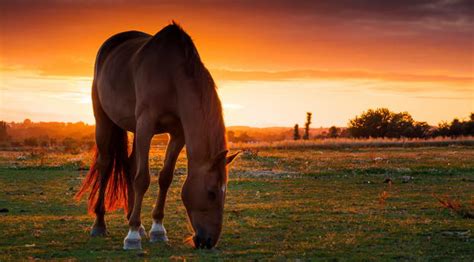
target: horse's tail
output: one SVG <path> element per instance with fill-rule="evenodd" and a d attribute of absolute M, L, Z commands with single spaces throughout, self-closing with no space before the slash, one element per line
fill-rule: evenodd
<path fill-rule="evenodd" d="M 100 166 L 99 159 L 99 153 L 96 145 L 93 161 L 89 171 L 76 195 L 76 199 L 79 201 L 85 192 L 90 191 L 88 199 L 88 213 L 94 213 L 99 204 L 100 186 L 102 184 L 106 185 L 103 195 L 104 206 L 106 211 L 111 211 L 123 207 L 126 213 L 128 210 L 128 185 L 131 180 L 132 175 L 130 171 L 128 155 L 128 139 L 127 132 L 114 124 L 111 131 L 110 142 L 109 155 L 111 159 L 109 166 Z M 94 101 L 98 103 L 100 101 Z"/>

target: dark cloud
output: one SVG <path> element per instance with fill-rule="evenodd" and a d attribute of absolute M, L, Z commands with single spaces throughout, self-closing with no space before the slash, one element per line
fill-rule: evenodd
<path fill-rule="evenodd" d="M 80 7 L 89 8 L 114 7 L 127 6 L 131 7 L 136 6 L 165 7 L 175 6 L 175 7 L 199 9 L 212 7 L 216 10 L 241 11 L 245 10 L 251 13 L 259 13 L 263 15 L 269 12 L 276 12 L 301 15 L 308 17 L 328 16 L 349 19 L 413 20 L 430 19 L 454 21 L 461 19 L 472 21 L 474 16 L 474 1 L 470 0 L 398 0 L 394 1 L 374 0 L 342 0 L 320 1 L 294 0 L 243 0 L 229 1 L 207 0 L 190 0 L 156 1 L 152 0 L 136 1 L 114 0 L 84 0 L 80 1 L 48 0 L 39 1 L 35 0 L 1 0 L 0 4 L 4 10 L 23 9 L 62 8 Z"/>

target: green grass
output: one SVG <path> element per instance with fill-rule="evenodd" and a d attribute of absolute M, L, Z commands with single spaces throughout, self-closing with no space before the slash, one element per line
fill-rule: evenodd
<path fill-rule="evenodd" d="M 168 231 L 169 243 L 153 244 L 143 241 L 144 252 L 122 251 L 122 241 L 129 228 L 122 212 L 107 214 L 109 237 L 91 239 L 88 235 L 93 218 L 86 214 L 85 201 L 75 202 L 73 197 L 86 171 L 76 171 L 79 165 L 71 165 L 71 161 L 89 162 L 90 155 L 64 156 L 58 160 L 50 156 L 23 158 L 3 152 L 0 161 L 0 208 L 9 208 L 9 213 L 0 213 L 0 261 L 35 259 L 119 260 L 192 259 L 204 260 L 213 259 L 272 259 L 351 260 L 415 260 L 474 261 L 474 221 L 459 216 L 442 207 L 432 195 L 448 195 L 471 207 L 474 202 L 474 148 L 459 146 L 427 148 L 378 148 L 305 150 L 297 149 L 261 149 L 257 156 L 241 156 L 231 168 L 223 233 L 217 249 L 212 251 L 195 250 L 184 244 L 183 239 L 189 235 L 185 210 L 180 199 L 180 188 L 185 178 L 185 160 L 183 155 L 179 160 L 177 173 L 168 197 L 165 219 L 165 225 Z M 146 194 L 142 219 L 148 230 L 151 224 L 151 210 L 157 194 L 157 178 L 153 176 L 152 185 Z M 152 150 L 152 172 L 156 174 L 163 158 L 163 150 Z M 449 232 L 468 230 L 467 235 L 458 236 Z M 404 175 L 414 177 L 407 183 L 402 183 Z M 394 181 L 391 186 L 383 182 L 388 176 Z M 384 201 L 379 200 L 383 190 L 388 194 Z"/>

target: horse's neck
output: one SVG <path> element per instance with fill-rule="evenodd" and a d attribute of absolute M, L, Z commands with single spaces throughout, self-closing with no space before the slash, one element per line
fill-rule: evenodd
<path fill-rule="evenodd" d="M 218 106 L 219 110 L 207 110 L 200 107 L 191 108 L 188 104 L 182 115 L 181 120 L 183 126 L 186 143 L 186 149 L 189 160 L 196 163 L 208 161 L 227 148 L 225 136 L 225 128 L 221 110 L 220 109 L 220 104 L 216 105 L 211 103 L 203 106 Z"/>

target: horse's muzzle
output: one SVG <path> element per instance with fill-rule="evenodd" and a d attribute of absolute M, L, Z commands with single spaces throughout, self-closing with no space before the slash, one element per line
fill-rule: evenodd
<path fill-rule="evenodd" d="M 194 234 L 193 239 L 194 245 L 196 249 L 203 249 L 205 248 L 210 249 L 213 247 L 213 243 L 211 238 L 209 237 L 205 237 L 205 234 L 199 234 L 199 233 L 195 235 Z"/>

